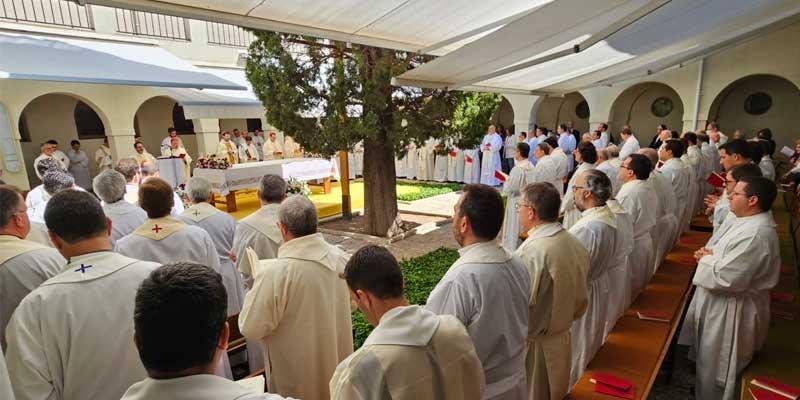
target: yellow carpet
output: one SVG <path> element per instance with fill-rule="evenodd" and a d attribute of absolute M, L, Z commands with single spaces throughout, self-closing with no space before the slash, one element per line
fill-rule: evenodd
<path fill-rule="evenodd" d="M 321 186 L 311 186 L 312 194 L 310 198 L 317 208 L 320 219 L 341 213 L 342 209 L 341 200 L 341 187 L 339 182 L 333 182 L 331 185 L 331 193 L 323 194 Z M 257 210 L 260 206 L 255 190 L 238 191 L 236 197 L 238 211 L 230 214 L 238 220 Z M 363 180 L 350 181 L 351 209 L 355 210 L 364 207 L 364 187 Z M 417 192 L 421 189 L 417 187 L 404 185 L 397 185 L 397 194 L 403 194 Z M 219 203 L 217 207 L 222 210 L 225 210 L 225 206 Z"/>

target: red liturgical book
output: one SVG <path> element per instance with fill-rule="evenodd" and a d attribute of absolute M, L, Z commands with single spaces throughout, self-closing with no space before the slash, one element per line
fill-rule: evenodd
<path fill-rule="evenodd" d="M 186 154 L 180 154 L 178 157 L 178 158 L 183 159 L 185 158 Z"/>
<path fill-rule="evenodd" d="M 771 301 L 779 303 L 792 303 L 795 297 L 792 293 L 787 292 L 775 291 L 770 292 Z"/>
<path fill-rule="evenodd" d="M 455 157 L 457 156 L 457 152 L 456 150 L 452 150 L 449 154 L 451 155 L 449 156 Z"/>
<path fill-rule="evenodd" d="M 793 400 L 797 400 L 800 395 L 800 388 L 794 387 L 787 384 L 776 379 L 765 376 L 757 376 L 750 382 L 751 385 L 775 394 L 782 396 L 778 398 Z M 764 397 L 765 399 L 776 398 L 774 397 Z M 751 388 L 751 392 L 759 389 Z M 761 399 L 762 397 L 758 397 L 754 394 L 757 399 Z"/>
<path fill-rule="evenodd" d="M 469 163 L 472 163 L 473 161 L 472 157 L 471 157 L 467 155 L 465 155 L 465 161 Z"/>
<path fill-rule="evenodd" d="M 715 172 L 713 172 L 707 177 L 707 182 L 713 186 L 719 188 L 721 188 L 725 186 L 725 178 L 721 175 Z"/>
<path fill-rule="evenodd" d="M 501 181 L 504 182 L 507 180 L 508 176 L 502 172 L 498 170 L 495 170 L 494 176 Z"/>
<path fill-rule="evenodd" d="M 767 390 L 753 387 L 749 387 L 749 392 L 755 400 L 787 400 L 787 398 L 785 397 Z"/>
<path fill-rule="evenodd" d="M 640 310 L 637 310 L 637 316 L 640 320 L 644 320 L 669 323 L 671 321 L 671 315 L 663 312 L 651 310 L 644 311 Z"/>
<path fill-rule="evenodd" d="M 658 161 L 657 166 L 656 164 L 656 168 L 660 169 L 664 164 L 664 162 L 662 161 Z"/>
<path fill-rule="evenodd" d="M 592 374 L 593 378 L 589 380 L 595 384 L 595 392 L 628 399 L 634 399 L 635 395 L 635 387 L 631 381 L 625 379 L 608 373 L 595 372 Z"/>

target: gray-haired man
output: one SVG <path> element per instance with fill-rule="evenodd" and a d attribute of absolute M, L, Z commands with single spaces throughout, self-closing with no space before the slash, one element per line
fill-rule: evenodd
<path fill-rule="evenodd" d="M 103 202 L 103 210 L 105 214 L 112 222 L 112 230 L 110 238 L 113 247 L 117 240 L 131 233 L 140 226 L 147 220 L 147 213 L 139 207 L 124 200 L 126 192 L 126 179 L 121 173 L 114 170 L 104 170 L 93 179 L 93 186 L 94 192 Z"/>

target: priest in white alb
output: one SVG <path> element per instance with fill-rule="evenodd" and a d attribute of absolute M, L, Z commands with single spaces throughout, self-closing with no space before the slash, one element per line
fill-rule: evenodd
<path fill-rule="evenodd" d="M 447 153 L 440 153 L 447 149 L 450 145 L 448 143 L 449 141 L 443 139 L 438 141 L 434 148 L 435 152 L 435 160 L 434 165 L 433 180 L 439 182 L 443 182 L 447 181 L 448 169 L 448 157 Z"/>
<path fill-rule="evenodd" d="M 737 399 L 741 395 L 737 383 L 740 374 L 764 344 L 770 324 L 770 290 L 778 284 L 780 273 L 780 249 L 776 226 L 770 211 L 777 194 L 776 185 L 765 177 L 742 177 L 729 194 L 730 210 L 736 217 L 735 223 L 725 232 L 713 246 L 700 248 L 695 254 L 698 264 L 693 280 L 696 290 L 685 317 L 679 343 L 691 345 L 689 357 L 696 361 L 695 397 L 699 399 Z"/>
<path fill-rule="evenodd" d="M 620 131 L 620 138 L 624 141 L 620 149 L 619 154 L 619 158 L 624 161 L 628 156 L 635 153 L 639 150 L 640 146 L 638 139 L 635 137 L 630 128 L 626 127 Z"/>
<path fill-rule="evenodd" d="M 110 240 L 113 247 L 117 240 L 131 233 L 140 226 L 147 220 L 147 213 L 137 205 L 132 204 L 124 200 L 126 189 L 126 179 L 121 173 L 114 170 L 105 170 L 96 176 L 93 181 L 94 193 L 102 200 L 103 210 L 106 215 L 112 222 L 112 232 L 110 236 Z"/>
<path fill-rule="evenodd" d="M 658 152 L 660 162 L 657 166 L 656 170 L 665 176 L 669 181 L 677 203 L 676 212 L 677 223 L 678 225 L 673 231 L 669 240 L 673 245 L 677 240 L 679 235 L 683 232 L 688 220 L 689 207 L 687 206 L 689 197 L 689 184 L 690 176 L 681 158 L 684 150 L 684 145 L 680 140 L 674 139 L 670 139 L 663 142 Z"/>
<path fill-rule="evenodd" d="M 604 332 L 605 338 L 610 333 L 617 321 L 627 310 L 630 297 L 630 256 L 635 246 L 634 239 L 633 218 L 616 199 L 609 199 L 606 204 L 614 214 L 619 238 L 614 247 L 609 275 L 609 279 L 614 282 L 615 290 L 610 291 L 607 301 L 607 317 Z"/>
<path fill-rule="evenodd" d="M 137 291 L 134 311 L 135 341 L 139 356 L 148 376 L 130 387 L 125 393 L 121 400 L 154 400 L 158 399 L 185 400 L 282 400 L 281 396 L 263 393 L 263 387 L 254 393 L 252 388 L 214 375 L 214 371 L 227 351 L 231 328 L 227 321 L 227 300 L 226 289 L 219 274 L 204 265 L 186 262 L 163 265 L 148 276 Z"/>
<path fill-rule="evenodd" d="M 596 164 L 596 168 L 607 175 L 611 182 L 613 190 L 613 196 L 618 192 L 620 185 L 618 181 L 618 169 L 611 164 L 610 149 L 608 148 L 599 148 L 597 152 L 598 159 Z"/>
<path fill-rule="evenodd" d="M 481 167 L 480 178 L 480 183 L 492 186 L 499 186 L 502 182 L 494 176 L 496 171 L 501 171 L 501 156 L 500 151 L 503 144 L 502 138 L 496 133 L 496 129 L 494 125 L 490 125 L 487 133 L 484 137 L 480 145 L 481 157 L 480 163 Z"/>
<path fill-rule="evenodd" d="M 137 141 L 134 145 L 135 151 L 134 157 L 138 163 L 140 165 L 146 162 L 148 162 L 153 164 L 157 163 L 156 159 L 153 155 L 149 153 L 142 142 Z"/>
<path fill-rule="evenodd" d="M 231 138 L 231 134 L 227 131 L 223 131 L 221 134 L 221 138 L 219 142 L 217 147 L 216 152 L 217 157 L 227 160 L 229 164 L 233 165 L 240 162 L 240 153 L 237 144 Z"/>
<path fill-rule="evenodd" d="M 630 298 L 626 304 L 630 305 L 636 297 L 646 286 L 653 274 L 653 245 L 651 231 L 657 221 L 658 198 L 655 192 L 647 180 L 652 170 L 650 161 L 647 157 L 640 154 L 631 154 L 624 160 L 620 170 L 619 178 L 623 185 L 616 198 L 619 202 L 633 218 L 634 234 L 634 248 L 629 258 L 630 284 Z"/>
<path fill-rule="evenodd" d="M 113 168 L 113 162 L 111 150 L 109 146 L 108 138 L 105 137 L 101 146 L 95 151 L 94 159 L 98 169 L 101 171 L 111 169 Z"/>
<path fill-rule="evenodd" d="M 521 259 L 501 246 L 495 239 L 500 231 L 503 212 L 503 204 L 499 193 L 494 189 L 485 185 L 467 185 L 455 207 L 453 235 L 460 246 L 459 257 L 429 295 L 424 309 L 435 313 L 453 315 L 465 325 L 474 345 L 484 371 L 486 386 L 482 399 L 527 399 L 525 361 L 527 352 L 528 308 L 532 284 L 530 274 Z M 517 145 L 528 147 L 524 142 Z"/>
<path fill-rule="evenodd" d="M 244 306 L 238 320 L 240 330 L 247 340 L 260 343 L 263 348 L 269 389 L 276 393 L 305 400 L 330 399 L 329 383 L 338 364 L 353 352 L 351 305 L 347 285 L 340 277 L 348 258 L 344 251 L 326 242 L 321 233 L 317 232 L 317 212 L 313 203 L 305 196 L 295 195 L 284 200 L 279 209 L 279 224 L 284 242 L 279 249 L 277 259 L 261 261 L 253 270 L 255 274 L 253 287 L 246 293 Z"/>
<path fill-rule="evenodd" d="M 571 161 L 568 157 L 563 148 L 558 146 L 558 142 L 555 137 L 550 137 L 545 140 L 552 148 L 550 155 L 555 163 L 556 169 L 556 174 L 559 184 L 554 184 L 560 195 L 563 197 L 564 193 L 564 184 L 566 182 L 570 169 L 569 165 Z"/>
<path fill-rule="evenodd" d="M 133 310 L 136 290 L 147 275 L 160 264 L 141 261 L 112 252 L 108 238 L 110 227 L 99 202 L 90 193 L 68 190 L 56 194 L 49 202 L 45 218 L 52 242 L 68 263 L 59 274 L 49 279 L 22 300 L 6 330 L 8 345 L 6 360 L 16 400 L 66 399 L 119 399 L 130 385 L 144 378 L 145 371 L 138 357 L 133 339 Z"/>
<path fill-rule="evenodd" d="M 27 212 L 31 224 L 29 232 L 25 239 L 32 241 L 48 246 L 53 246 L 48 234 L 44 218 L 45 212 L 50 199 L 56 194 L 62 191 L 75 189 L 74 180 L 71 175 L 61 170 L 48 170 L 42 178 L 44 191 L 44 201 L 40 203 L 34 208 L 28 208 Z"/>
<path fill-rule="evenodd" d="M 32 241 L 24 240 L 30 229 L 30 222 L 26 213 L 26 206 L 21 194 L 14 186 L 0 185 L 0 347 L 6 349 L 5 329 L 15 309 L 25 296 L 49 278 L 60 273 L 66 261 L 56 249 Z"/>
<path fill-rule="evenodd" d="M 277 140 L 276 131 L 270 131 L 268 139 L 264 143 L 262 147 L 263 159 L 266 160 L 280 159 L 284 158 L 284 152 L 283 145 Z"/>
<path fill-rule="evenodd" d="M 342 276 L 348 286 L 351 300 L 363 313 L 369 324 L 375 327 L 365 341 L 362 347 L 339 364 L 329 383 L 331 400 L 376 399 L 409 400 L 433 399 L 442 400 L 479 400 L 484 394 L 484 375 L 476 349 L 463 324 L 453 315 L 437 315 L 417 305 L 410 305 L 404 294 L 404 282 L 401 270 L 395 258 L 386 248 L 375 245 L 367 245 L 356 252 L 347 264 Z"/>
<path fill-rule="evenodd" d="M 232 256 L 233 240 L 236 227 L 236 221 L 231 215 L 218 209 L 209 203 L 211 195 L 211 184 L 202 177 L 192 177 L 186 184 L 186 191 L 192 204 L 177 218 L 188 225 L 193 225 L 201 228 L 208 233 L 213 242 L 219 257 L 220 273 L 227 291 L 228 307 L 228 315 L 236 314 L 241 310 L 244 296 L 244 287 L 242 277 L 236 268 Z"/>
<path fill-rule="evenodd" d="M 528 399 L 533 400 L 549 399 L 560 400 L 566 396 L 569 390 L 571 363 L 571 344 L 570 331 L 574 321 L 583 315 L 587 307 L 587 276 L 589 268 L 589 254 L 582 243 L 564 229 L 558 222 L 560 195 L 550 183 L 535 183 L 524 187 L 518 211 L 522 227 L 528 231 L 528 237 L 516 252 L 528 269 L 533 283 L 529 306 L 528 349 L 526 364 Z"/>
<path fill-rule="evenodd" d="M 233 242 L 233 248 L 236 258 L 237 269 L 243 274 L 245 286 L 249 289 L 253 285 L 253 271 L 246 253 L 247 248 L 253 249 L 259 260 L 272 259 L 277 257 L 279 247 L 283 242 L 281 232 L 278 226 L 278 214 L 281 202 L 285 199 L 287 185 L 283 178 L 277 175 L 268 174 L 263 176 L 260 180 L 257 193 L 261 206 L 258 210 L 238 221 L 235 231 Z"/>
<path fill-rule="evenodd" d="M 559 168 L 557 160 L 551 155 L 552 149 L 551 145 L 541 140 L 533 150 L 535 156 L 538 161 L 534 169 L 534 182 L 548 182 L 556 188 L 563 187 L 562 181 L 559 177 Z"/>
<path fill-rule="evenodd" d="M 597 152 L 593 144 L 589 142 L 580 142 L 577 147 L 574 156 L 578 166 L 568 183 L 563 198 L 561 206 L 561 211 L 564 215 L 562 224 L 564 228 L 569 230 L 581 217 L 581 212 L 576 206 L 574 199 L 574 188 L 576 176 L 584 172 L 595 168 L 597 160 Z"/>
<path fill-rule="evenodd" d="M 476 148 L 464 150 L 464 157 L 463 182 L 467 184 L 474 183 L 480 183 L 481 171 L 481 162 L 479 157 L 480 151 Z"/>
<path fill-rule="evenodd" d="M 28 208 L 35 208 L 47 200 L 50 196 L 46 194 L 43 184 L 39 184 L 30 190 L 25 197 L 25 202 Z M 53 158 L 44 158 L 35 163 L 34 170 L 38 179 L 42 180 L 44 173 L 52 169 L 55 170 L 66 171 L 61 164 L 61 163 Z"/>
<path fill-rule="evenodd" d="M 587 365 L 604 342 L 606 337 L 605 328 L 608 323 L 616 320 L 616 313 L 611 313 L 608 304 L 616 292 L 620 289 L 611 273 L 616 261 L 616 252 L 620 245 L 621 237 L 614 212 L 606 204 L 612 194 L 611 180 L 600 170 L 587 170 L 574 175 L 573 188 L 575 206 L 582 214 L 581 218 L 569 229 L 570 233 L 583 244 L 589 254 L 588 291 L 588 306 L 585 314 L 573 323 L 571 330 L 571 344 L 572 358 L 570 387 L 577 382 Z"/>
<path fill-rule="evenodd" d="M 519 237 L 520 233 L 520 225 L 516 208 L 520 198 L 520 192 L 526 185 L 535 182 L 535 167 L 530 163 L 528 155 L 530 151 L 528 144 L 524 142 L 519 142 L 516 146 L 514 158 L 516 164 L 512 169 L 510 174 L 507 178 L 502 187 L 502 191 L 507 197 L 505 211 L 505 215 L 503 219 L 503 232 L 502 243 L 504 248 L 509 251 L 514 251 L 518 248 L 521 241 Z"/>
<path fill-rule="evenodd" d="M 434 153 L 435 141 L 433 138 L 429 138 L 418 146 L 417 154 L 418 160 L 418 167 L 416 175 L 418 180 L 423 181 L 433 181 L 434 165 Z"/>
<path fill-rule="evenodd" d="M 76 182 L 76 185 L 81 187 L 87 190 L 91 189 L 91 179 L 89 173 L 89 159 L 85 152 L 81 148 L 81 143 L 77 140 L 71 140 L 71 148 L 66 152 L 69 162 L 68 170 L 73 176 Z"/>
<path fill-rule="evenodd" d="M 191 175 L 191 165 L 192 159 L 185 148 L 181 147 L 178 138 L 173 138 L 170 143 L 170 147 L 162 152 L 162 156 L 171 157 L 176 157 L 182 160 L 184 177 L 185 181 L 189 179 Z"/>
<path fill-rule="evenodd" d="M 657 217 L 657 221 L 651 230 L 651 235 L 653 242 L 653 249 L 654 271 L 657 271 L 662 261 L 674 246 L 679 222 L 677 217 L 678 213 L 678 207 L 675 193 L 670 178 L 665 174 L 657 170 L 656 166 L 658 162 L 658 152 L 654 149 L 648 147 L 642 148 L 636 153 L 644 155 L 650 160 L 652 169 L 648 181 L 658 197 Z"/>
<path fill-rule="evenodd" d="M 464 152 L 459 148 L 453 148 L 449 153 L 447 158 L 448 162 L 447 180 L 451 182 L 463 182 L 464 178 L 464 169 L 465 165 L 464 156 Z"/>

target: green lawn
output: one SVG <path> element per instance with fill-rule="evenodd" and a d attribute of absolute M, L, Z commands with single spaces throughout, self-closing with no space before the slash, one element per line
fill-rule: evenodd
<path fill-rule="evenodd" d="M 427 254 L 400 263 L 404 278 L 406 295 L 410 304 L 424 305 L 430 293 L 449 268 L 459 257 L 457 250 L 444 248 L 440 248 Z M 357 310 L 352 313 L 353 321 L 354 346 L 356 350 L 361 347 L 373 328 L 368 323 L 361 312 Z"/>
<path fill-rule="evenodd" d="M 460 190 L 463 185 L 456 183 L 445 183 L 423 182 L 419 182 L 404 180 L 398 180 L 397 183 L 397 199 L 403 201 L 413 201 L 453 192 Z"/>

